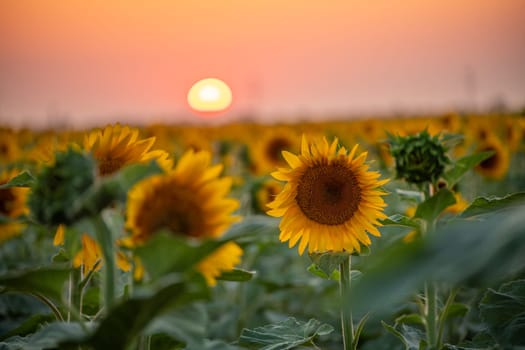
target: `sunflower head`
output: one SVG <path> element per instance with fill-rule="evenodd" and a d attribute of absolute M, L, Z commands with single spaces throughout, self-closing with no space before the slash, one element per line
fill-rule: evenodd
<path fill-rule="evenodd" d="M 0 243 L 20 233 L 25 226 L 24 224 L 12 221 L 11 220 L 28 213 L 28 209 L 26 205 L 26 200 L 29 190 L 28 188 L 18 187 L 0 188 Z M 13 177 L 17 176 L 20 172 L 19 170 L 11 170 L 9 171 L 5 170 L 0 173 L 0 186 L 10 181 Z M 4 223 L 2 217 L 6 219 Z"/>
<path fill-rule="evenodd" d="M 280 240 L 289 242 L 290 248 L 300 241 L 299 249 L 301 255 L 308 245 L 309 252 L 347 252 L 360 251 L 362 245 L 367 246 L 372 243 L 366 232 L 377 236 L 381 235 L 376 226 L 380 226 L 378 219 L 387 218 L 383 211 L 385 204 L 382 198 L 385 193 L 377 188 L 389 180 L 378 180 L 380 174 L 369 170 L 365 163 L 367 152 L 356 156 L 357 145 L 349 152 L 343 147 L 338 148 L 337 138 L 330 145 L 326 139 L 308 142 L 303 135 L 301 150 L 299 156 L 284 150 L 283 155 L 289 166 L 271 174 L 275 179 L 287 182 L 283 189 L 269 205 L 268 215 L 282 218 L 280 224 Z"/>
<path fill-rule="evenodd" d="M 478 151 L 481 152 L 492 151 L 493 155 L 483 161 L 475 167 L 475 170 L 482 175 L 490 179 L 498 180 L 503 178 L 507 174 L 510 163 L 510 152 L 497 137 L 491 137 L 486 139 L 478 145 Z"/>
<path fill-rule="evenodd" d="M 209 286 L 216 286 L 216 280 L 223 272 L 232 270 L 236 265 L 240 263 L 243 252 L 242 248 L 234 242 L 230 241 L 222 245 L 202 260 L 197 265 L 197 269 L 204 277 Z"/>
<path fill-rule="evenodd" d="M 98 174 L 102 176 L 110 175 L 116 172 L 123 167 L 130 164 L 146 162 L 155 160 L 163 170 L 167 171 L 171 169 L 172 165 L 172 161 L 166 151 L 158 150 L 151 150 L 155 141 L 155 137 L 140 139 L 138 129 L 118 124 L 106 126 L 103 130 L 95 130 L 84 137 L 84 149 L 91 152 L 96 161 L 97 165 Z"/>
<path fill-rule="evenodd" d="M 93 158 L 69 148 L 66 152 L 56 154 L 54 165 L 44 166 L 37 175 L 28 199 L 28 204 L 32 215 L 38 222 L 51 225 L 68 224 L 72 222 L 73 216 L 73 203 L 93 184 L 95 177 Z"/>
<path fill-rule="evenodd" d="M 166 229 L 174 233 L 189 237 L 200 238 L 211 238 L 221 236 L 231 223 L 235 222 L 238 218 L 232 214 L 239 204 L 237 200 L 232 198 L 227 198 L 232 182 L 230 177 L 219 177 L 222 170 L 222 165 L 210 166 L 211 154 L 205 151 L 196 152 L 188 151 L 179 160 L 174 170 L 166 174 L 152 176 L 137 183 L 128 193 L 126 226 L 132 233 L 131 239 L 135 243 L 140 243 L 146 240 L 159 230 Z"/>
<path fill-rule="evenodd" d="M 439 135 L 432 136 L 425 130 L 414 135 L 405 136 L 405 137 L 389 135 L 390 151 L 395 160 L 396 176 L 405 180 L 410 183 L 418 184 L 429 183 L 435 183 L 442 175 L 446 165 L 450 163 L 450 160 L 446 154 L 447 150 L 441 142 Z"/>
<path fill-rule="evenodd" d="M 281 183 L 273 179 L 269 179 L 263 181 L 255 186 L 255 190 L 253 196 L 254 197 L 253 204 L 254 209 L 258 212 L 264 212 L 268 209 L 267 205 L 274 200 L 278 193 L 282 191 L 283 187 Z"/>

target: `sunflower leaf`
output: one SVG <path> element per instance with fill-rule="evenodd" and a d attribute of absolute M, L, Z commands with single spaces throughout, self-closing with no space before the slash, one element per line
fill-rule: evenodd
<path fill-rule="evenodd" d="M 420 224 L 418 221 L 403 215 L 399 214 L 395 214 L 390 216 L 386 219 L 380 221 L 383 226 L 399 226 L 413 228 L 420 229 Z"/>
<path fill-rule="evenodd" d="M 469 218 L 478 216 L 483 215 L 492 215 L 499 211 L 520 207 L 525 205 L 525 192 L 517 192 L 502 198 L 498 197 L 479 197 L 474 200 L 469 207 L 468 206 L 461 215 L 462 218 Z"/>
<path fill-rule="evenodd" d="M 445 188 L 440 190 L 434 195 L 426 200 L 417 207 L 416 212 L 414 216 L 416 218 L 421 218 L 429 222 L 435 220 L 443 211 L 447 207 L 456 203 L 456 200 L 453 193 Z"/>
<path fill-rule="evenodd" d="M 31 185 L 35 180 L 35 178 L 28 171 L 24 171 L 19 174 L 6 183 L 0 185 L 0 189 L 4 189 L 14 187 L 30 187 Z"/>
<path fill-rule="evenodd" d="M 343 252 L 327 252 L 323 253 L 309 253 L 309 256 L 312 262 L 327 276 L 322 278 L 330 278 L 330 277 L 334 270 L 337 270 L 342 262 L 347 259 L 349 259 L 350 254 Z"/>
<path fill-rule="evenodd" d="M 33 294 L 37 293 L 50 298 L 60 300 L 64 283 L 69 276 L 70 268 L 65 266 L 53 266 L 51 267 L 45 267 L 41 268 L 6 272 L 0 276 L 0 288 L 10 290 Z"/>
<path fill-rule="evenodd" d="M 494 337 L 503 348 L 507 348 L 510 346 L 525 346 L 525 340 L 523 336 L 525 333 L 525 280 L 516 280 L 502 285 L 498 290 L 488 289 L 480 304 L 480 313 L 482 318 L 488 326 L 490 334 Z"/>
<path fill-rule="evenodd" d="M 283 321 L 251 329 L 243 329 L 239 341 L 242 344 L 257 344 L 261 350 L 288 350 L 313 341 L 317 336 L 321 336 L 329 334 L 333 331 L 333 326 L 326 324 L 321 324 L 319 320 L 311 319 L 307 322 L 297 321 L 295 318 L 291 317 Z"/>
<path fill-rule="evenodd" d="M 181 237 L 178 237 L 168 232 L 160 232 L 156 234 L 143 245 L 136 248 L 136 254 L 141 260 L 147 272 L 152 279 L 156 279 L 170 272 L 184 272 L 192 269 L 194 265 L 220 246 L 224 242 L 216 241 L 207 241 L 200 243 L 188 241 Z"/>
<path fill-rule="evenodd" d="M 453 167 L 445 172 L 444 177 L 448 184 L 450 188 L 454 185 L 461 179 L 464 174 L 477 165 L 483 161 L 491 157 L 495 153 L 491 151 L 482 152 L 471 155 L 466 156 L 459 159 L 454 163 Z"/>
<path fill-rule="evenodd" d="M 233 270 L 229 271 L 223 271 L 220 276 L 216 277 L 217 280 L 232 281 L 242 282 L 251 280 L 255 274 L 255 271 L 248 271 L 243 269 L 235 268 Z"/>

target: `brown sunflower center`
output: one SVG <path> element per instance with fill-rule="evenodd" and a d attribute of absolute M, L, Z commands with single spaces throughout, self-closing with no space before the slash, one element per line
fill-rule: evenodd
<path fill-rule="evenodd" d="M 275 163 L 283 162 L 283 159 L 281 153 L 284 150 L 288 149 L 292 146 L 289 140 L 281 137 L 278 137 L 271 140 L 266 147 L 265 152 L 268 159 Z"/>
<path fill-rule="evenodd" d="M 318 223 L 326 225 L 339 225 L 344 223 L 352 217 L 358 208 L 361 197 L 361 191 L 355 174 L 346 164 L 337 164 L 327 165 L 323 164 L 307 168 L 299 180 L 297 189 L 296 202 L 306 217 Z"/>
<path fill-rule="evenodd" d="M 174 187 L 169 188 L 161 187 L 146 202 L 142 212 L 138 218 L 137 223 L 144 235 L 148 236 L 162 229 L 167 229 L 175 234 L 180 234 L 186 236 L 197 237 L 201 236 L 205 233 L 204 227 L 202 206 L 195 200 L 195 195 L 188 190 Z"/>
<path fill-rule="evenodd" d="M 492 169 L 496 168 L 499 163 L 499 155 L 496 149 L 495 149 L 491 147 L 487 147 L 483 149 L 482 148 L 482 152 L 489 151 L 494 151 L 495 153 L 490 157 L 486 159 L 479 164 L 479 167 L 483 169 Z"/>
<path fill-rule="evenodd" d="M 13 206 L 16 198 L 11 189 L 7 188 L 8 189 L 0 189 L 0 214 L 7 216 L 11 215 L 13 210 Z"/>
<path fill-rule="evenodd" d="M 116 158 L 112 158 L 106 157 L 108 158 L 104 158 L 98 159 L 99 174 L 102 176 L 109 175 L 114 173 L 120 169 L 122 168 L 125 163 L 126 162 L 122 159 Z"/>

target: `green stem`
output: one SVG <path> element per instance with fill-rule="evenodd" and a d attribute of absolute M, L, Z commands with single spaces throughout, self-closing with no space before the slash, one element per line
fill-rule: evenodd
<path fill-rule="evenodd" d="M 429 346 L 433 348 L 437 348 L 438 333 L 437 326 L 437 291 L 434 282 L 427 282 L 425 286 L 426 302 L 426 308 L 425 312 L 427 332 L 427 338 Z"/>
<path fill-rule="evenodd" d="M 349 255 L 347 259 L 343 260 L 340 265 L 340 283 L 341 305 L 341 320 L 343 340 L 343 350 L 351 350 L 354 346 L 352 316 L 349 300 L 350 293 L 351 279 L 351 256 Z"/>
<path fill-rule="evenodd" d="M 457 289 L 453 288 L 450 292 L 449 296 L 447 300 L 439 317 L 438 324 L 438 332 L 437 347 L 438 349 L 442 346 L 443 330 L 444 332 L 445 321 L 450 308 L 454 301 L 457 293 Z"/>
<path fill-rule="evenodd" d="M 58 321 L 64 321 L 64 319 L 61 314 L 59 310 L 53 302 L 49 299 L 43 295 L 37 292 L 29 292 L 28 294 L 38 299 L 48 306 L 51 310 L 55 316 Z"/>
<path fill-rule="evenodd" d="M 116 294 L 115 287 L 115 256 L 113 246 L 113 240 L 111 232 L 108 228 L 101 214 L 93 217 L 97 239 L 101 247 L 104 261 L 104 284 L 103 282 L 104 290 L 104 304 L 106 310 L 110 310 L 115 303 Z"/>

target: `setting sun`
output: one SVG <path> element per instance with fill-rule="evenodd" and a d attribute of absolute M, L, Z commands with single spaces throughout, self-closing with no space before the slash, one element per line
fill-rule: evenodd
<path fill-rule="evenodd" d="M 200 112 L 215 112 L 222 111 L 229 107 L 232 101 L 232 94 L 231 90 L 226 83 L 221 80 L 213 78 L 207 78 L 199 81 L 194 84 L 189 91 L 187 99 L 190 106 L 193 110 Z"/>

